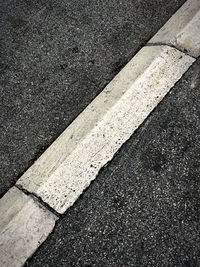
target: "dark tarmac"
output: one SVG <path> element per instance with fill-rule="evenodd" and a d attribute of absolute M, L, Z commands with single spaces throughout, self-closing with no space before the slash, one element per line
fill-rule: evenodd
<path fill-rule="evenodd" d="M 111 162 L 101 170 L 96 179 L 77 201 L 57 223 L 53 232 L 28 262 L 26 266 L 35 267 L 100 266 L 132 266 L 136 267 L 147 266 L 158 267 L 162 266 L 195 267 L 200 266 L 200 132 L 200 57 L 146 120 L 122 147 Z"/>
<path fill-rule="evenodd" d="M 104 87 L 137 52 L 161 27 L 170 17 L 185 1 L 181 0 L 162 0 L 150 1 L 130 0 L 110 1 L 71 0 L 53 1 L 8 0 L 0 2 L 0 93 L 1 97 L 0 112 L 1 133 L 0 138 L 0 197 L 4 194 L 28 168 L 79 114 Z"/>

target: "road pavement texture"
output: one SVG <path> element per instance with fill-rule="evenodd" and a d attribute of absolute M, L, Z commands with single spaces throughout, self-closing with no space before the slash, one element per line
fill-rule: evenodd
<path fill-rule="evenodd" d="M 118 152 L 110 163 L 102 169 L 97 177 L 90 186 L 78 200 L 64 215 L 57 223 L 53 232 L 30 259 L 26 262 L 25 266 L 110 266 L 200 266 L 200 182 L 199 178 L 200 164 L 200 115 L 199 111 L 200 101 L 200 57 L 175 86 L 166 97 Z"/>
<path fill-rule="evenodd" d="M 0 158 L 1 162 L 0 177 L 0 197 L 8 190 L 24 172 L 91 101 L 133 56 L 161 27 L 170 17 L 185 1 L 181 0 L 163 0 L 151 1 L 129 0 L 113 1 L 109 0 L 103 1 L 80 1 L 76 0 L 54 1 L 36 1 L 14 0 L 12 1 L 0 1 L 0 27 L 1 31 L 0 40 L 1 61 L 0 66 L 0 88 L 1 100 L 0 111 L 1 117 Z"/>

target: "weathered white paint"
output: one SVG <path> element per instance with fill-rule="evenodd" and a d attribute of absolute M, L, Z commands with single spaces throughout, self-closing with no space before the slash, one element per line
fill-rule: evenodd
<path fill-rule="evenodd" d="M 96 176 L 101 167 L 107 163 L 121 146 L 132 134 L 162 99 L 170 89 L 195 60 L 173 48 L 166 46 L 151 46 L 142 48 L 138 53 L 101 93 L 62 134 L 21 178 L 17 183 L 29 191 L 33 192 L 39 196 L 54 209 L 60 213 L 65 212 L 67 208 L 71 206 L 84 190 Z"/>
<path fill-rule="evenodd" d="M 72 205 L 82 192 L 96 176 L 100 168 L 112 158 L 114 154 L 139 126 L 175 83 L 194 61 L 194 59 L 168 46 L 149 46 L 142 49 L 102 92 L 79 116 L 20 179 L 18 184 L 39 196 L 53 208 L 62 214 L 68 207 Z M 53 229 L 57 217 L 14 186 L 0 201 L 0 258 L 2 266 L 17 267 L 22 265 L 45 239 Z M 155 44 L 159 43 L 173 45 L 182 50 L 187 50 L 189 54 L 196 57 L 200 55 L 200 41 L 199 20 L 200 0 L 189 0 L 183 6 L 149 42 Z"/>
<path fill-rule="evenodd" d="M 190 55 L 196 57 L 200 56 L 200 0 L 188 0 L 171 18 L 158 32 L 148 43 L 157 44 L 155 43 L 169 44 L 173 45 L 183 51 L 187 51 Z"/>
<path fill-rule="evenodd" d="M 33 199 L 26 195 L 15 187 L 14 187 L 8 191 L 0 201 L 0 265 L 3 267 L 15 267 L 22 266 L 25 262 L 28 257 L 30 257 L 39 246 L 46 238 L 52 230 L 54 226 L 57 217 L 34 201 Z"/>

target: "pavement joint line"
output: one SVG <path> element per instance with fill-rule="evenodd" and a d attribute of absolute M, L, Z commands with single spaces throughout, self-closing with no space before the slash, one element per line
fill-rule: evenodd
<path fill-rule="evenodd" d="M 3 263 L 5 267 L 20 266 L 29 258 L 52 231 L 58 218 L 61 218 L 63 213 L 72 206 L 76 200 L 96 177 L 101 169 L 110 162 L 122 146 L 149 116 L 157 106 L 194 62 L 200 50 L 200 46 L 193 49 L 200 40 L 197 39 L 199 32 L 197 32 L 197 37 L 191 39 L 190 50 L 182 46 L 178 46 L 169 40 L 153 41 L 154 37 L 146 44 L 106 87 L 68 127 L 58 138 L 26 172 L 22 176 L 16 184 L 0 199 L 0 213 L 4 214 L 0 223 L 6 231 L 1 231 L 0 249 L 3 253 Z M 199 5 L 198 0 L 188 0 L 172 17 L 166 24 L 187 7 L 191 5 Z M 18 242 L 20 238 L 24 244 L 24 251 L 19 253 Z M 198 18 L 198 12 L 195 11 L 195 19 Z M 186 25 L 184 29 L 190 30 L 190 26 Z M 181 32 L 183 36 L 187 36 L 187 32 Z M 117 123 L 113 122 L 113 118 L 117 119 Z M 29 212 L 32 217 L 32 222 L 29 217 Z M 190 14 L 190 9 L 185 13 Z M 191 18 L 188 23 L 193 22 Z"/>
<path fill-rule="evenodd" d="M 168 46 L 177 50 L 180 52 L 184 53 L 185 55 L 189 56 L 194 59 L 197 59 L 197 57 L 193 56 L 190 55 L 186 50 L 179 48 L 172 44 L 168 43 L 160 43 L 162 42 L 154 43 L 149 42 L 144 46 Z"/>
<path fill-rule="evenodd" d="M 0 244 L 1 266 L 6 267 L 15 267 L 22 266 L 25 262 L 43 242 L 47 238 L 54 228 L 55 224 L 58 219 L 58 217 L 47 209 L 37 201 L 17 188 L 18 187 L 13 186 L 3 197 L 0 202 L 0 214 L 2 214 L 0 222 Z"/>
<path fill-rule="evenodd" d="M 173 45 L 179 49 L 186 51 L 189 55 L 197 58 L 200 54 L 200 29 L 199 31 L 200 23 L 200 0 L 187 0 L 178 10 L 164 25 L 149 41 L 149 43 L 165 43 Z"/>
<path fill-rule="evenodd" d="M 26 195 L 30 197 L 35 201 L 37 202 L 46 209 L 52 213 L 59 218 L 62 218 L 63 216 L 63 215 L 59 213 L 45 202 L 38 196 L 35 194 L 30 192 L 22 187 L 21 185 L 16 184 L 13 186 L 17 188 L 21 191 Z"/>

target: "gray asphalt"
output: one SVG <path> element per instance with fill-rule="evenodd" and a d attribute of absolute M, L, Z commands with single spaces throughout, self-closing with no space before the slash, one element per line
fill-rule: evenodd
<path fill-rule="evenodd" d="M 37 0 L 33 1 L 27 0 L 0 0 L 0 9 L 0 115 L 1 132 L 0 139 L 0 197 L 16 182 L 21 175 L 74 119 L 143 45 L 149 40 L 181 5 L 186 0 L 115 0 L 94 1 L 86 0 Z"/>
<path fill-rule="evenodd" d="M 24 266 L 34 267 L 91 266 L 150 266 L 157 267 L 166 266 L 195 267 L 200 266 L 200 181 L 199 177 L 200 169 L 200 58 L 181 79 L 167 96 L 132 136 L 122 147 L 111 162 L 101 170 L 97 178 L 78 200 L 72 208 L 58 222 L 54 231 L 33 256 Z"/>

